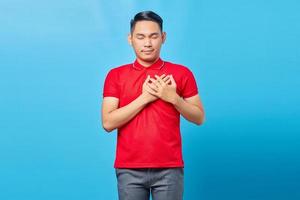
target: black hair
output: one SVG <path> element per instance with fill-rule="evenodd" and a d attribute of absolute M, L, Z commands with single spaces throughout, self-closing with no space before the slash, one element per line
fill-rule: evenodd
<path fill-rule="evenodd" d="M 136 14 L 132 20 L 131 18 L 130 25 L 130 29 L 131 33 L 132 33 L 135 27 L 135 24 L 139 21 L 151 21 L 156 22 L 159 26 L 162 33 L 163 27 L 163 21 L 161 17 L 159 15 L 152 11 L 144 11 Z"/>

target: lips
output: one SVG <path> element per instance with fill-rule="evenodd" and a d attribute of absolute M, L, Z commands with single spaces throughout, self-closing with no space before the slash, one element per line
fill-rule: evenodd
<path fill-rule="evenodd" d="M 155 50 L 142 50 L 142 52 L 149 53 L 153 52 Z"/>

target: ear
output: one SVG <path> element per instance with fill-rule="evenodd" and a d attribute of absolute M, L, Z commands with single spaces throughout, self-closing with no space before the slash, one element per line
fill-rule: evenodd
<path fill-rule="evenodd" d="M 127 38 L 129 45 L 133 46 L 132 45 L 132 37 L 131 33 L 129 33 Z"/>
<path fill-rule="evenodd" d="M 166 39 L 166 32 L 163 32 L 162 35 L 162 43 L 164 43 Z"/>

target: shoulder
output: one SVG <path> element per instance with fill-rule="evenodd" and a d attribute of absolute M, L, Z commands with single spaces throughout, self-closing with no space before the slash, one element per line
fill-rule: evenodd
<path fill-rule="evenodd" d="M 109 72 L 113 73 L 117 73 L 125 71 L 129 69 L 131 68 L 129 67 L 133 64 L 125 64 L 123 65 L 119 65 L 121 66 L 114 67 L 109 70 Z"/>
<path fill-rule="evenodd" d="M 112 77 L 110 76 L 116 77 L 120 76 L 118 75 L 125 73 L 123 72 L 128 72 L 130 70 L 130 66 L 133 64 L 125 64 L 123 65 L 119 65 L 121 66 L 114 67 L 108 70 L 106 74 L 107 74 L 107 77 Z"/>
<path fill-rule="evenodd" d="M 174 63 L 169 61 L 165 61 L 166 65 L 169 66 L 170 70 L 171 70 L 177 73 L 184 74 L 192 74 L 192 72 L 189 68 L 189 67 L 186 66 L 181 64 Z"/>

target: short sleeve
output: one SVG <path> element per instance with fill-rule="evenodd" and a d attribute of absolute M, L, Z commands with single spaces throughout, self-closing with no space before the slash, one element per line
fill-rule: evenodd
<path fill-rule="evenodd" d="M 182 86 L 182 97 L 185 98 L 191 97 L 198 94 L 198 89 L 195 78 L 192 72 L 188 69 L 187 70 L 183 77 Z"/>
<path fill-rule="evenodd" d="M 103 93 L 103 97 L 114 97 L 119 98 L 120 95 L 119 86 L 118 76 L 116 70 L 113 69 L 109 71 L 106 77 L 104 84 Z"/>

